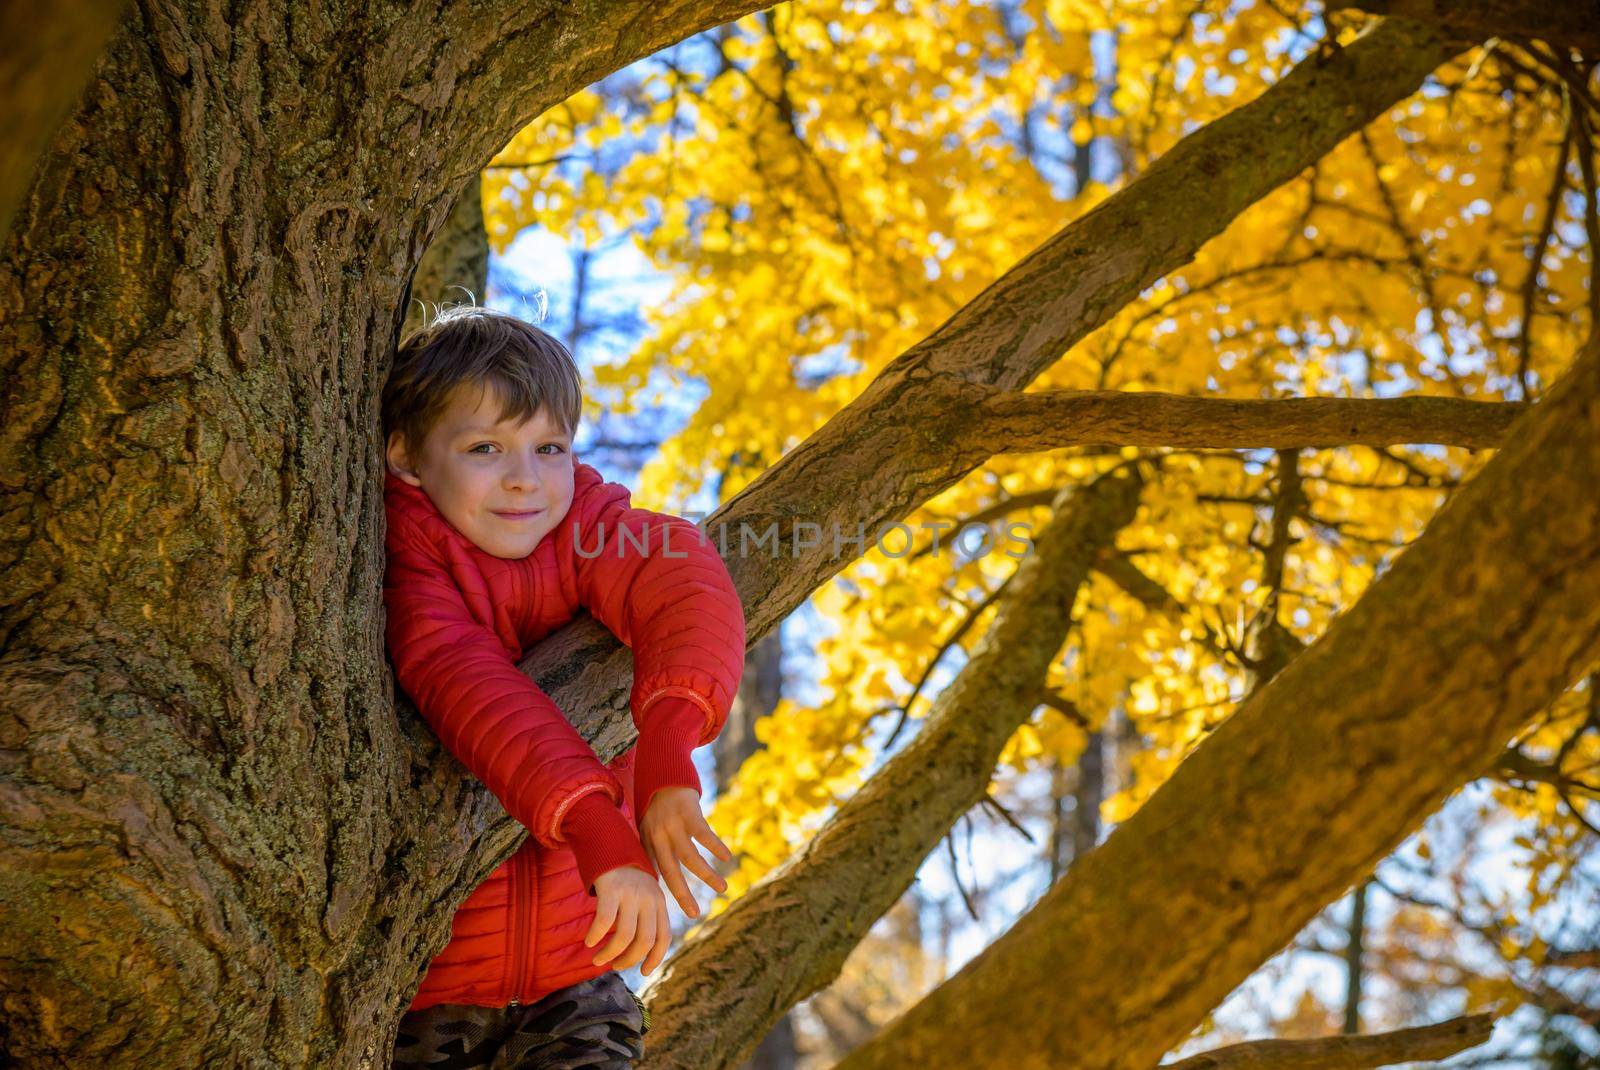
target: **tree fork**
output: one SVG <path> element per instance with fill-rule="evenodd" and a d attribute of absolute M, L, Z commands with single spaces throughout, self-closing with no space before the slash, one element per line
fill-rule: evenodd
<path fill-rule="evenodd" d="M 1465 47 L 1427 28 L 1393 19 L 1343 48 L 1307 61 L 1256 100 L 1185 139 L 1142 177 L 1042 246 L 926 340 L 896 359 L 855 402 L 706 521 L 710 531 L 778 528 L 781 540 L 791 538 L 799 519 L 849 531 L 897 520 L 1002 449 L 987 433 L 1029 401 L 1011 405 L 1004 395 L 1020 390 L 1073 342 L 1092 331 L 1159 275 L 1187 261 L 1202 242 L 1224 228 L 1239 212 L 1308 166 L 1345 137 L 1406 96 L 1440 63 Z M 520 664 L 564 709 L 603 759 L 620 753 L 634 738 L 627 702 L 632 660 L 616 640 L 592 621 L 579 621 L 544 641 Z M 771 560 L 740 556 L 728 562 L 745 605 L 752 643 L 851 559 L 829 558 L 826 547 Z M 483 875 L 518 843 L 523 831 L 502 814 L 487 816 L 476 873 Z M 1326 433 L 1326 413 L 1308 407 L 1287 434 Z M 1506 415 L 1485 405 L 1470 434 L 1488 434 Z M 1397 434 L 1396 425 L 1379 422 L 1371 434 Z M 1151 220 L 1170 217 L 1182 226 L 1160 227 Z"/>

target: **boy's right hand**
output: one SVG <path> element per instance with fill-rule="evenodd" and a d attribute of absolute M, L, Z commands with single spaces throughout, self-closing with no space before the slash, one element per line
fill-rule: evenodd
<path fill-rule="evenodd" d="M 657 878 L 632 865 L 625 865 L 605 872 L 595 879 L 594 886 L 598 902 L 596 916 L 584 939 L 585 947 L 593 947 L 615 924 L 615 933 L 593 959 L 595 966 L 611 962 L 613 969 L 625 969 L 643 961 L 641 972 L 647 977 L 664 958 L 669 947 L 671 935 L 665 901 Z"/>

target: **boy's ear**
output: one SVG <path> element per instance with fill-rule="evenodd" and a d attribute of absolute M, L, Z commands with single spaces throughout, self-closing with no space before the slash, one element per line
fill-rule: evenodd
<path fill-rule="evenodd" d="M 391 432 L 386 448 L 387 468 L 408 484 L 420 487 L 421 481 L 415 470 L 401 434 L 398 430 Z"/>

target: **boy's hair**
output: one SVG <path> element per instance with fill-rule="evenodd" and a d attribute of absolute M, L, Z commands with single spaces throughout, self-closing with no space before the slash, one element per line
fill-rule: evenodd
<path fill-rule="evenodd" d="M 503 401 L 497 420 L 522 422 L 540 409 L 569 436 L 575 434 L 582 407 L 581 377 L 571 353 L 562 342 L 536 326 L 510 314 L 472 305 L 443 308 L 431 322 L 409 334 L 401 343 L 381 397 L 381 421 L 384 441 L 399 430 L 408 450 L 418 449 L 441 417 L 456 387 L 491 384 Z"/>

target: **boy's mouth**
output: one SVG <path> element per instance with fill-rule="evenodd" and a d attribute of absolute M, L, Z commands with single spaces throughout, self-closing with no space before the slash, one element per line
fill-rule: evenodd
<path fill-rule="evenodd" d="M 525 520 L 538 516 L 544 510 L 515 511 L 498 511 L 493 511 L 496 515 L 509 520 Z"/>

